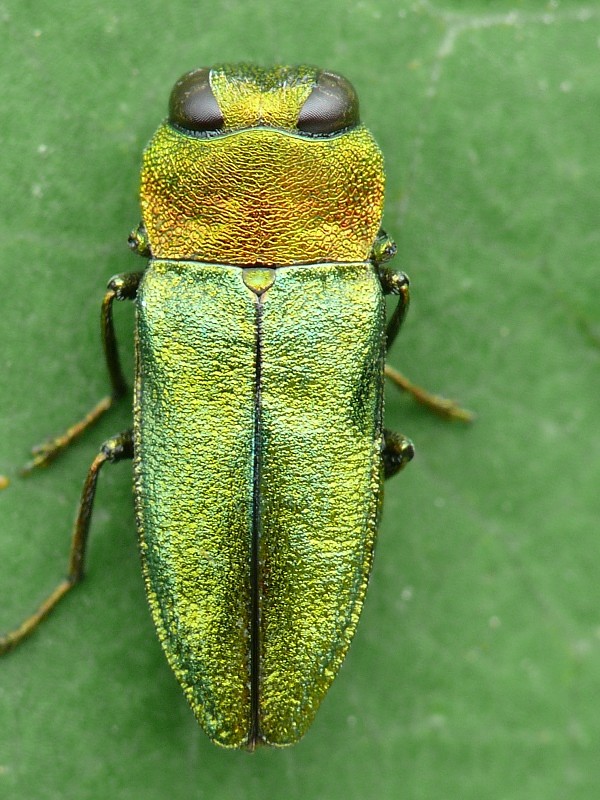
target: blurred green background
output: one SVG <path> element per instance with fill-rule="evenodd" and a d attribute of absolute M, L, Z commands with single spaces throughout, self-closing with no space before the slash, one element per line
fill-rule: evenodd
<path fill-rule="evenodd" d="M 195 800 L 400 798 L 404 800 L 596 800 L 600 791 L 600 310 L 599 232 L 600 10 L 597 2 L 345 0 L 288 2 L 246 0 L 149 2 L 6 0 L 0 3 L 0 56 L 3 84 L 0 108 L 0 300 L 0 472 L 13 476 L 33 443 L 71 423 L 104 392 L 107 384 L 98 341 L 98 308 L 108 276 L 140 267 L 124 242 L 138 218 L 137 186 L 140 152 L 164 113 L 173 80 L 190 68 L 225 60 L 319 64 L 349 76 L 360 93 L 363 117 L 384 149 L 388 175 L 385 227 L 399 240 L 397 265 L 412 276 L 413 307 L 390 361 L 422 384 L 460 399 L 479 414 L 472 428 L 441 422 L 390 389 L 387 424 L 413 437 L 418 451 L 414 464 L 387 486 L 385 510 L 372 581 L 359 630 L 349 656 L 307 737 L 293 749 L 246 754 L 218 750 L 200 732 L 160 651 L 145 604 L 136 550 L 129 463 L 108 469 L 102 477 L 91 541 L 88 578 L 27 645 L 0 662 L 0 796 L 9 800 Z M 34 606 L 64 573 L 70 528 L 85 471 L 101 440 L 129 424 L 126 403 L 51 469 L 0 494 L 0 629 L 9 628 Z M 118 327 L 130 340 L 131 308 L 117 308 Z"/>

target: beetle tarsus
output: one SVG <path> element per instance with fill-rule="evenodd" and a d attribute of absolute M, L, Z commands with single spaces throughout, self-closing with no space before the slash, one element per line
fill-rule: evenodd
<path fill-rule="evenodd" d="M 24 477 L 36 469 L 46 467 L 56 459 L 71 443 L 77 439 L 89 428 L 95 424 L 98 420 L 113 404 L 114 400 L 113 396 L 106 396 L 95 405 L 84 418 L 70 427 L 62 434 L 58 436 L 32 448 L 33 457 L 22 469 L 20 474 Z"/>

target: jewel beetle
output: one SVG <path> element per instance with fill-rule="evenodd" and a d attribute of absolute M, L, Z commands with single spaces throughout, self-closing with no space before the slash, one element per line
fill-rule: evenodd
<path fill-rule="evenodd" d="M 142 221 L 129 237 L 130 248 L 148 260 L 145 270 L 112 277 L 102 304 L 102 337 L 112 392 L 66 433 L 37 448 L 25 471 L 46 465 L 128 391 L 119 358 L 112 318 L 113 301 L 131 300 L 136 310 L 136 355 L 133 428 L 106 441 L 88 471 L 74 530 L 67 575 L 34 614 L 0 640 L 0 652 L 7 652 L 26 637 L 82 577 L 96 483 L 103 464 L 133 458 L 136 514 L 141 560 L 150 608 L 162 647 L 200 724 L 215 744 L 252 750 L 262 744 L 281 746 L 296 743 L 308 728 L 343 659 L 355 631 L 368 582 L 382 499 L 382 483 L 413 458 L 411 441 L 383 428 L 384 358 L 405 316 L 409 297 L 407 276 L 386 267 L 396 246 L 380 228 L 384 193 L 383 159 L 373 137 L 360 122 L 356 91 L 343 76 L 307 66 L 263 68 L 242 64 L 202 68 L 185 74 L 172 89 L 168 114 L 145 150 L 141 175 Z M 413 385 L 390 368 L 387 375 L 418 400 L 451 417 L 467 416 L 460 408 Z M 397 305 L 386 321 L 385 295 L 397 295 Z"/>

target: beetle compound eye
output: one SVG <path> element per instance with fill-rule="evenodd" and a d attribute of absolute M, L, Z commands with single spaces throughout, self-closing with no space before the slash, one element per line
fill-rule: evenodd
<path fill-rule="evenodd" d="M 202 68 L 183 75 L 176 83 L 171 93 L 169 104 L 169 122 L 178 127 L 189 131 L 204 132 L 213 132 L 218 131 L 223 127 L 224 121 L 223 115 L 210 86 L 210 68 Z"/>
<path fill-rule="evenodd" d="M 320 72 L 316 85 L 301 109 L 297 123 L 297 127 L 300 131 L 313 134 L 330 134 L 358 124 L 359 120 L 358 99 L 354 88 L 350 82 L 340 75 L 330 72 Z"/>

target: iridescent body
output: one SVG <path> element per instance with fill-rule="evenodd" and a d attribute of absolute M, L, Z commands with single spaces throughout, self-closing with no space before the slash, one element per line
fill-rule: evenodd
<path fill-rule="evenodd" d="M 138 291 L 135 465 L 138 522 L 146 584 L 153 615 L 165 652 L 202 726 L 215 741 L 226 746 L 284 745 L 297 741 L 309 726 L 340 665 L 355 630 L 368 579 L 377 522 L 382 474 L 382 382 L 385 312 L 380 279 L 369 257 L 380 224 L 384 181 L 380 151 L 362 125 L 326 138 L 302 135 L 294 128 L 300 109 L 316 84 L 317 71 L 306 68 L 266 71 L 219 67 L 210 71 L 210 85 L 226 122 L 219 136 L 194 137 L 166 123 L 157 132 L 144 156 L 142 203 L 152 258 Z"/>

